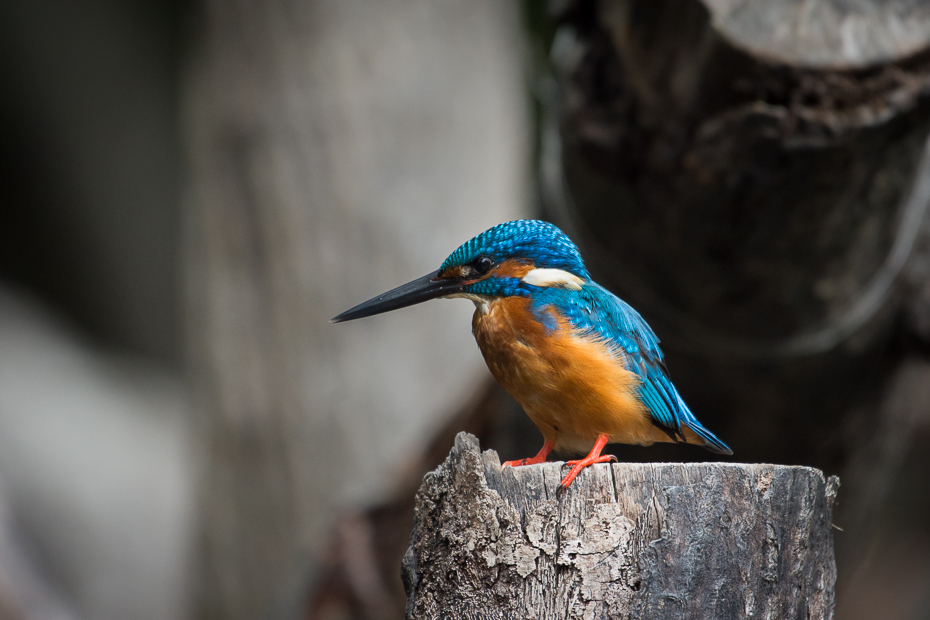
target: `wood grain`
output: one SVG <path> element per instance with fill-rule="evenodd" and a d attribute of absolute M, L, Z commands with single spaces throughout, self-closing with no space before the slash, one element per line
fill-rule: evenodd
<path fill-rule="evenodd" d="M 811 468 L 761 464 L 603 464 L 586 469 L 559 501 L 554 494 L 561 476 L 559 463 L 503 469 L 494 451 L 481 452 L 476 438 L 461 432 L 445 464 L 426 476 L 417 497 L 416 521 L 403 569 L 408 596 L 407 618 L 532 618 L 536 619 L 603 618 L 832 618 L 834 603 L 835 568 L 831 519 L 839 481 Z"/>

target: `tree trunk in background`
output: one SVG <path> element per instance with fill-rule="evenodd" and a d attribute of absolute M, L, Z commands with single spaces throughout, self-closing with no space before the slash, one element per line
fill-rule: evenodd
<path fill-rule="evenodd" d="M 542 165 L 548 214 L 579 242 L 596 277 L 641 311 L 663 341 L 673 378 L 701 420 L 731 444 L 738 460 L 812 464 L 830 471 L 858 462 L 885 473 L 884 482 L 857 487 L 861 479 L 845 475 L 852 499 L 840 507 L 851 515 L 879 502 L 900 457 L 901 441 L 872 439 L 886 430 L 900 436 L 901 425 L 882 423 L 883 412 L 897 411 L 895 420 L 916 420 L 910 412 L 928 405 L 892 393 L 914 393 L 921 371 L 897 373 L 902 352 L 889 346 L 903 296 L 901 273 L 914 255 L 915 240 L 930 196 L 926 139 L 930 122 L 930 4 L 873 1 L 855 3 L 778 1 L 733 3 L 714 0 L 585 0 L 560 4 L 553 54 L 559 90 L 550 102 Z M 868 544 L 859 530 L 846 537 L 853 544 Z"/>
<path fill-rule="evenodd" d="M 461 433 L 444 465 L 426 476 L 417 496 L 416 523 L 403 569 L 409 597 L 407 615 L 410 620 L 493 618 L 532 618 L 541 620 L 653 618 L 801 618 L 828 620 L 833 616 L 836 569 L 833 552 L 832 510 L 840 481 L 808 467 L 734 464 L 629 464 L 595 465 L 585 470 L 558 500 L 555 494 L 562 476 L 559 463 L 503 469 L 495 451 L 481 452 L 476 437 Z"/>
<path fill-rule="evenodd" d="M 522 215 L 525 208 L 527 123 L 518 6 L 492 1 L 392 2 L 207 2 L 186 81 L 186 138 L 192 166 L 184 223 L 190 357 L 202 439 L 203 467 L 197 606 L 200 618 L 260 618 L 295 609 L 312 576 L 315 555 L 339 505 L 383 497 L 431 430 L 465 401 L 486 371 L 470 337 L 470 304 L 432 304 L 357 323 L 331 326 L 329 318 L 352 305 L 431 270 L 459 243 L 496 223 Z"/>

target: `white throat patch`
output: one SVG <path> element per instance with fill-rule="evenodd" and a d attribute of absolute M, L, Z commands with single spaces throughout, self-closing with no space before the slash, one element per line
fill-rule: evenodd
<path fill-rule="evenodd" d="M 523 282 L 534 286 L 564 288 L 572 290 L 581 290 L 585 280 L 565 270 L 546 268 L 537 268 L 528 272 L 522 279 Z"/>
<path fill-rule="evenodd" d="M 464 298 L 473 301 L 477 309 L 481 314 L 485 315 L 490 312 L 489 299 L 488 297 L 479 295 L 464 293 L 457 293 L 445 296 L 444 297 L 445 299 L 460 298 Z"/>

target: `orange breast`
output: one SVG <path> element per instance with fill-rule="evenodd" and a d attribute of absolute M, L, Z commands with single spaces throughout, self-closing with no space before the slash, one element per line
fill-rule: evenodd
<path fill-rule="evenodd" d="M 529 309 L 530 299 L 509 296 L 490 302 L 486 311 L 477 310 L 473 318 L 473 331 L 489 369 L 498 381 L 521 405 L 546 438 L 555 442 L 558 448 L 585 453 L 600 433 L 608 434 L 612 442 L 648 445 L 656 441 L 667 441 L 669 437 L 650 422 L 646 409 L 635 394 L 639 381 L 636 373 L 626 370 L 622 351 L 613 351 L 597 338 L 578 335 L 564 318 L 554 316 L 558 328 L 550 332 L 534 318 Z"/>

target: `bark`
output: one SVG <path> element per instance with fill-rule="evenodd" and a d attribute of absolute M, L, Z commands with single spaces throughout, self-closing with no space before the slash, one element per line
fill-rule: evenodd
<path fill-rule="evenodd" d="M 559 212 L 594 248 L 608 277 L 639 295 L 641 287 L 656 291 L 639 305 L 651 308 L 697 349 L 718 357 L 767 360 L 829 351 L 854 330 L 812 334 L 843 322 L 877 276 L 894 243 L 927 133 L 930 56 L 868 54 L 881 65 L 844 70 L 865 50 L 838 48 L 833 62 L 803 47 L 804 33 L 844 28 L 827 18 L 826 2 L 816 2 L 796 30 L 786 1 L 743 6 L 741 11 L 707 10 L 723 2 L 672 0 L 650 3 L 602 0 L 588 3 L 590 12 L 563 25 L 554 53 L 560 79 L 559 100 L 562 178 L 555 180 L 570 197 L 570 212 Z M 897 3 L 875 4 L 861 19 L 878 22 L 892 14 Z M 765 18 L 782 20 L 785 40 L 774 39 Z M 930 41 L 930 28 L 925 28 L 922 51 Z M 872 307 L 865 314 L 872 319 L 880 308 Z M 887 312 L 876 319 L 887 325 Z M 926 19 L 928 10 L 913 10 Z M 688 317 L 674 314 L 683 307 Z"/>
<path fill-rule="evenodd" d="M 928 308 L 923 285 L 905 287 L 910 266 L 926 259 L 928 245 L 918 243 L 930 201 L 928 140 L 930 121 L 930 7 L 924 3 L 777 0 L 772 2 L 582 0 L 562 3 L 552 56 L 558 87 L 549 101 L 543 163 L 548 214 L 578 241 L 596 278 L 639 310 L 661 338 L 675 383 L 703 423 L 730 442 L 740 460 L 806 463 L 843 475 L 850 491 L 862 483 L 873 489 L 890 489 L 900 457 L 884 450 L 878 462 L 856 460 L 913 433 L 885 419 L 885 406 L 914 332 L 927 341 Z M 842 505 L 861 526 L 859 515 L 876 514 L 883 496 L 863 489 L 848 495 L 873 506 Z M 842 542 L 864 549 L 870 542 L 866 531 L 857 529 Z M 844 473 L 865 470 L 883 473 L 881 482 Z M 910 312 L 906 329 L 899 319 L 905 308 Z"/>
<path fill-rule="evenodd" d="M 711 618 L 832 618 L 834 601 L 835 568 L 831 522 L 839 480 L 807 467 L 735 464 L 614 464 L 589 467 L 559 500 L 554 493 L 561 477 L 559 463 L 501 470 L 496 452 L 481 452 L 475 437 L 460 433 L 446 462 L 425 478 L 417 497 L 416 522 L 403 568 L 408 595 L 407 618 Z"/>

